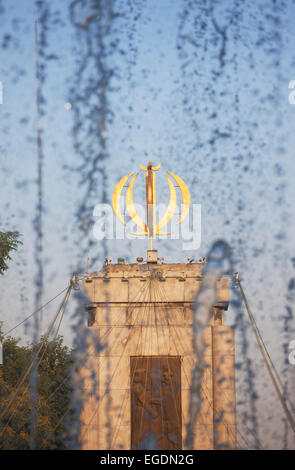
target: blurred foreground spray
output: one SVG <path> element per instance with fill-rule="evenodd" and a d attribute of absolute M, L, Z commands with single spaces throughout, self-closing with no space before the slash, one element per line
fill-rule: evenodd
<path fill-rule="evenodd" d="M 207 346 L 205 339 L 205 331 L 208 327 L 212 316 L 212 311 L 217 299 L 217 282 L 225 273 L 232 272 L 232 268 L 231 251 L 229 246 L 225 241 L 218 240 L 212 246 L 208 255 L 208 261 L 203 271 L 203 276 L 200 289 L 194 302 L 192 330 L 193 328 L 192 344 L 194 353 L 198 360 L 192 372 L 189 409 L 189 420 L 187 424 L 187 430 L 185 447 L 189 449 L 194 449 L 195 426 L 202 402 L 201 393 L 201 382 L 206 366 L 204 356 L 205 350 Z"/>

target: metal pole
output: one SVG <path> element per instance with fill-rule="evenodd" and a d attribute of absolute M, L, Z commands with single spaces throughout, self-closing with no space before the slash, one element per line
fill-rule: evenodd
<path fill-rule="evenodd" d="M 295 434 L 295 422 L 291 414 L 285 401 L 282 393 L 277 382 L 270 365 L 262 342 L 259 334 L 257 328 L 254 318 L 252 314 L 245 294 L 240 281 L 239 274 L 235 272 L 235 279 L 240 289 L 241 294 L 249 317 L 254 331 L 259 348 L 266 365 L 274 386 L 278 396 L 286 415 L 290 425 Z"/>

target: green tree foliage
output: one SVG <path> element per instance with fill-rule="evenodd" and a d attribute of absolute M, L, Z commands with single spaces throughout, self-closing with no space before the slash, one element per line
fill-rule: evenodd
<path fill-rule="evenodd" d="M 43 341 L 41 351 L 39 355 L 40 362 L 38 368 L 39 378 L 38 387 L 36 449 L 65 449 L 65 427 L 62 419 L 68 411 L 70 403 L 69 366 L 71 362 L 71 350 L 63 344 L 63 340 L 60 336 L 53 341 Z M 3 351 L 4 363 L 0 370 L 0 418 L 7 407 L 24 374 L 41 344 L 32 344 L 20 347 L 18 339 L 7 337 L 3 342 Z M 9 410 L 0 420 L 0 449 L 13 450 L 29 449 L 30 418 L 29 375 L 22 385 Z M 3 338 L 0 330 L 0 340 Z M 45 349 L 45 355 L 41 355 Z"/>
<path fill-rule="evenodd" d="M 22 242 L 20 240 L 19 241 L 20 233 L 16 231 L 10 232 L 1 232 L 0 230 L 0 275 L 3 275 L 4 273 L 8 268 L 7 261 L 11 260 L 11 256 L 10 255 L 11 251 L 15 251 Z"/>

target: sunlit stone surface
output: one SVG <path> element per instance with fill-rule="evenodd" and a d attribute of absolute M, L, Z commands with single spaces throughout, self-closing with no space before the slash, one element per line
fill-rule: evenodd
<path fill-rule="evenodd" d="M 192 303 L 199 289 L 204 263 L 183 264 L 148 263 L 144 264 L 107 264 L 102 271 L 88 274 L 82 282 L 89 301 L 87 308 L 89 314 L 88 327 L 96 329 L 102 348 L 98 356 L 90 349 L 85 367 L 85 377 L 97 377 L 97 393 L 87 393 L 87 379 L 85 383 L 85 393 L 81 437 L 84 449 L 97 449 L 164 448 L 179 448 L 184 446 L 191 388 L 191 374 L 197 359 L 192 346 Z M 217 283 L 217 298 L 210 323 L 205 332 L 206 350 L 204 356 L 206 366 L 202 380 L 202 403 L 195 426 L 194 449 L 230 449 L 236 447 L 235 394 L 234 363 L 235 351 L 233 330 L 224 324 L 224 311 L 228 309 L 230 278 L 225 276 Z M 175 376 L 168 374 L 164 367 L 155 380 L 150 373 L 146 374 L 146 381 L 151 376 L 151 385 L 147 386 L 145 380 L 145 370 L 132 373 L 131 362 L 141 358 L 142 364 L 149 364 L 148 357 L 161 359 L 163 364 L 171 358 L 180 358 L 179 391 L 170 390 L 177 387 Z M 173 434 L 173 423 L 165 410 L 170 399 L 178 400 L 177 406 L 181 411 Z M 138 416 L 138 410 L 131 410 L 132 406 L 142 406 L 143 410 L 143 423 L 132 422 L 132 416 Z M 132 429 L 135 425 L 140 431 L 136 441 L 132 440 Z M 131 400 L 132 390 L 138 395 L 137 405 Z"/>

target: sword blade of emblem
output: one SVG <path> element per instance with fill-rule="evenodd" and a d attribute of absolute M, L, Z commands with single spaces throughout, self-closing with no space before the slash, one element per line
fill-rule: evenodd
<path fill-rule="evenodd" d="M 147 229 L 148 235 L 151 241 L 151 250 L 152 248 L 152 239 L 156 233 L 156 182 L 154 170 L 155 172 L 160 166 L 156 167 L 152 167 L 152 163 L 150 161 L 147 168 L 146 179 L 146 196 L 147 218 Z"/>

